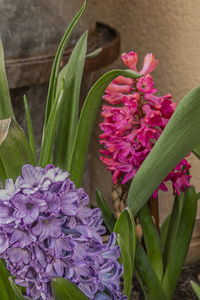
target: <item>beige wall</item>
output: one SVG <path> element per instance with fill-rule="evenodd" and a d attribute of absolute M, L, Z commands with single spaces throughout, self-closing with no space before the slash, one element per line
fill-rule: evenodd
<path fill-rule="evenodd" d="M 170 0 L 166 1 L 154 0 L 128 0 L 91 0 L 96 19 L 113 27 L 119 31 L 121 36 L 121 52 L 136 51 L 139 55 L 139 65 L 141 66 L 144 55 L 151 51 L 159 61 L 157 68 L 152 74 L 158 91 L 157 95 L 162 95 L 168 93 L 172 93 L 174 101 L 179 102 L 187 92 L 200 84 L 200 1 L 196 0 Z M 94 197 L 92 191 L 96 187 L 100 188 L 104 193 L 105 197 L 111 202 L 110 198 L 111 180 L 110 174 L 105 174 L 105 167 L 98 160 L 98 135 L 99 133 L 98 124 L 96 124 L 96 132 L 93 138 L 90 157 L 91 170 L 91 196 Z M 192 183 L 196 185 L 198 191 L 200 188 L 200 162 L 192 156 L 191 158 L 193 179 Z M 170 193 L 166 195 L 160 194 L 160 200 L 161 220 L 170 209 L 169 199 Z M 96 78 L 110 68 L 123 67 L 120 57 L 114 64 L 102 71 L 94 74 L 95 79 Z M 100 115 L 98 116 L 97 123 L 101 121 Z M 95 167 L 93 166 L 98 163 Z"/>

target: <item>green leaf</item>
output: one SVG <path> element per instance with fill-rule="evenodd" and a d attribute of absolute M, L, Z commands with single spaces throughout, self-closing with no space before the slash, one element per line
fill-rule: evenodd
<path fill-rule="evenodd" d="M 143 231 L 144 237 L 145 246 L 148 256 L 149 259 L 154 270 L 157 275 L 158 279 L 161 281 L 163 274 L 163 262 L 162 257 L 161 242 L 156 228 L 153 222 L 152 217 L 149 210 L 148 204 L 145 204 L 138 213 L 138 214 Z"/>
<path fill-rule="evenodd" d="M 0 120 L 1 120 L 12 117 L 14 120 L 15 118 L 9 92 L 8 84 L 6 75 L 4 58 L 4 54 L 3 47 L 1 39 L 0 40 L 0 89 L 1 93 L 0 110 Z"/>
<path fill-rule="evenodd" d="M 18 124 L 18 123 L 11 118 L 3 120 L 0 121 L 0 158 L 4 167 L 7 178 L 12 178 L 14 181 L 21 173 L 22 167 L 26 164 L 30 164 L 35 165 L 33 154 L 25 134 L 21 127 Z"/>
<path fill-rule="evenodd" d="M 97 204 L 100 209 L 102 213 L 102 215 L 104 222 L 110 233 L 113 232 L 116 220 L 107 204 L 102 195 L 100 191 L 98 190 L 96 190 L 96 200 Z"/>
<path fill-rule="evenodd" d="M 70 160 L 76 131 L 77 127 L 79 110 L 79 100 L 82 76 L 84 67 L 85 59 L 87 44 L 87 32 L 85 32 L 80 39 L 77 44 L 72 53 L 69 61 L 67 67 L 65 74 L 65 85 L 59 118 L 58 122 L 56 138 L 54 156 L 54 164 L 60 167 L 64 170 L 68 170 Z"/>
<path fill-rule="evenodd" d="M 142 281 L 143 290 L 145 294 L 146 298 L 144 299 L 153 300 L 157 300 L 157 299 L 161 300 L 166 300 L 166 297 L 160 282 L 155 272 L 147 255 L 142 247 L 138 241 L 137 242 L 135 260 L 136 276 L 140 278 L 137 278 Z"/>
<path fill-rule="evenodd" d="M 122 258 L 124 266 L 124 271 L 123 275 L 124 279 L 124 283 L 123 294 L 127 296 L 128 298 L 128 300 L 130 299 L 131 290 L 133 271 L 131 257 L 129 251 L 126 244 L 120 234 L 117 234 L 117 241 L 120 247 Z"/>
<path fill-rule="evenodd" d="M 52 279 L 51 283 L 51 287 L 55 300 L 88 300 L 88 299 L 82 291 L 72 283 L 64 278 L 58 277 L 56 277 Z"/>
<path fill-rule="evenodd" d="M 99 48 L 90 53 L 86 55 L 86 58 L 92 58 L 97 56 L 101 53 L 102 49 L 103 48 Z"/>
<path fill-rule="evenodd" d="M 33 155 L 35 161 L 35 165 L 37 160 L 36 157 L 36 151 L 34 137 L 32 124 L 31 120 L 30 113 L 28 105 L 28 103 L 26 95 L 24 95 L 24 103 L 26 115 L 27 124 L 29 136 L 29 141 L 30 145 Z"/>
<path fill-rule="evenodd" d="M 73 19 L 69 25 L 61 41 L 55 57 L 51 73 L 50 81 L 49 86 L 47 99 L 47 103 L 45 117 L 45 127 L 46 127 L 50 114 L 55 97 L 56 93 L 57 80 L 61 62 L 62 56 L 68 41 L 72 33 L 74 28 L 84 11 L 87 3 L 87 0 L 85 0 L 83 5 L 82 7 Z"/>
<path fill-rule="evenodd" d="M 173 247 L 171 250 L 162 283 L 163 288 L 165 292 L 167 300 L 171 300 L 180 274 L 186 257 L 190 242 L 195 222 L 197 207 L 196 195 L 195 190 L 192 185 L 188 190 L 186 196 L 184 205 L 182 213 L 178 230 L 176 236 L 174 240 Z"/>
<path fill-rule="evenodd" d="M 200 288 L 195 282 L 191 281 L 191 285 L 198 298 L 199 300 L 200 298 Z"/>
<path fill-rule="evenodd" d="M 135 72 L 131 70 L 114 70 L 109 72 L 104 75 L 94 84 L 85 100 L 81 113 L 79 120 L 75 138 L 69 170 L 71 180 L 74 182 L 77 188 L 81 186 L 86 159 L 93 128 L 97 112 L 103 95 L 106 88 L 111 81 L 118 76 L 122 75 L 126 77 L 135 78 L 141 77 L 142 75 Z"/>
<path fill-rule="evenodd" d="M 9 282 L 9 278 L 10 274 L 8 270 L 5 267 L 3 261 L 3 259 L 1 259 L 0 262 L 0 286 L 1 296 L 3 300 L 10 300 L 14 299 L 15 295 L 15 294 L 12 289 Z"/>
<path fill-rule="evenodd" d="M 182 192 L 180 196 L 176 194 L 174 198 L 174 200 L 173 207 L 171 212 L 171 216 L 167 233 L 166 238 L 163 249 L 163 258 L 164 266 L 166 267 L 168 260 L 171 254 L 171 250 L 173 249 L 174 245 L 174 241 L 176 237 L 180 222 L 183 209 L 185 200 L 185 192 Z"/>
<path fill-rule="evenodd" d="M 145 204 L 156 189 L 174 167 L 193 149 L 200 143 L 200 87 L 197 87 L 187 94 L 182 100 L 178 106 L 160 137 L 138 171 L 130 187 L 127 201 L 128 205 L 134 213 L 138 212 L 141 207 Z"/>
<path fill-rule="evenodd" d="M 53 146 L 55 135 L 56 127 L 60 111 L 62 101 L 63 97 L 64 87 L 64 83 L 63 81 L 63 86 L 57 96 L 56 100 L 54 101 L 49 120 L 44 133 L 42 146 L 40 154 L 39 165 L 44 168 L 47 164 L 51 164 L 52 162 L 52 156 Z"/>
<path fill-rule="evenodd" d="M 160 234 L 161 242 L 161 246 L 162 248 L 164 244 L 166 239 L 167 234 L 170 221 L 171 217 L 171 213 L 169 213 L 162 223 L 160 227 Z"/>
<path fill-rule="evenodd" d="M 200 198 L 200 192 L 196 193 L 196 200 L 199 200 Z"/>
<path fill-rule="evenodd" d="M 133 271 L 135 256 L 136 244 L 137 240 L 136 233 L 134 218 L 129 208 L 127 206 L 121 213 L 118 218 L 114 228 L 114 232 L 117 234 L 120 234 L 128 248 L 131 257 L 132 265 L 132 269 Z"/>
<path fill-rule="evenodd" d="M 7 178 L 6 172 L 1 159 L 0 160 L 0 179 L 3 185 L 4 186 L 5 186 L 5 182 Z"/>
<path fill-rule="evenodd" d="M 26 300 L 23 296 L 21 289 L 21 287 L 17 286 L 14 281 L 13 279 L 15 278 L 14 276 L 10 276 L 9 279 L 10 284 L 14 292 L 17 297 L 17 299 L 24 300 Z"/>

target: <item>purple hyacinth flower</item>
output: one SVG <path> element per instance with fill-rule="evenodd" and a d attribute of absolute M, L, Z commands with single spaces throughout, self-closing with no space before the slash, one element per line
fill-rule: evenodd
<path fill-rule="evenodd" d="M 24 224 L 31 224 L 39 217 L 39 213 L 41 213 L 45 211 L 48 207 L 46 201 L 38 197 L 40 196 L 41 197 L 42 196 L 38 193 L 39 194 L 35 194 L 35 196 L 31 195 L 27 195 L 27 196 L 19 194 L 13 199 L 13 204 L 16 209 L 17 209 L 16 214 L 15 214 L 17 218 L 22 218 Z"/>
<path fill-rule="evenodd" d="M 69 174 L 50 164 L 44 168 L 25 165 L 22 170 L 22 176 L 18 177 L 15 183 L 11 180 L 6 180 L 6 189 L 0 192 L 0 257 L 4 258 L 10 271 L 16 278 L 15 283 L 26 288 L 26 293 L 24 297 L 31 300 L 54 300 L 51 288 L 51 279 L 56 276 L 64 277 L 72 282 L 84 292 L 89 299 L 109 299 L 116 300 L 127 298 L 122 295 L 121 284 L 121 276 L 123 272 L 123 268 L 117 261 L 120 255 L 119 246 L 115 246 L 116 238 L 113 232 L 107 244 L 103 244 L 101 236 L 105 231 L 101 213 L 99 209 L 91 209 L 87 207 L 89 199 L 82 188 L 76 189 L 75 185 L 69 178 Z"/>

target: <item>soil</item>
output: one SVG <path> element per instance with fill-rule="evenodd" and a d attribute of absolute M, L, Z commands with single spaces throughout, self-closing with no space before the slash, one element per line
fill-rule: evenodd
<path fill-rule="evenodd" d="M 198 298 L 193 291 L 191 287 L 190 282 L 192 280 L 196 283 L 200 285 L 200 263 L 196 263 L 196 264 L 185 266 L 182 271 L 177 285 L 173 299 L 174 300 L 197 300 Z M 142 291 L 139 283 L 135 277 L 134 280 L 133 288 L 131 296 L 131 300 L 145 300 L 145 298 Z M 163 300 L 161 299 L 152 299 L 155 300 Z"/>

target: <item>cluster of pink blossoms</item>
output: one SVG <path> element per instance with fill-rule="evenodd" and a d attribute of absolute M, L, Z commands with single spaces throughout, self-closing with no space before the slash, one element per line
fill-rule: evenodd
<path fill-rule="evenodd" d="M 114 106 L 104 105 L 102 115 L 104 118 L 104 122 L 100 124 L 100 128 L 104 133 L 100 135 L 100 144 L 104 144 L 105 149 L 99 150 L 104 155 L 99 158 L 107 165 L 107 169 L 111 170 L 114 185 L 119 181 L 123 184 L 130 181 L 134 176 L 158 139 L 176 108 L 176 103 L 172 103 L 170 94 L 159 97 L 154 94 L 158 91 L 154 87 L 153 79 L 150 74 L 155 68 L 158 62 L 151 53 L 145 56 L 142 70 L 139 73 L 136 67 L 139 55 L 135 52 L 121 54 L 122 59 L 125 65 L 129 67 L 130 69 L 143 75 L 142 77 L 135 79 L 128 78 L 121 76 L 117 77 L 112 83 L 108 85 L 103 98 Z M 167 191 L 165 182 L 169 180 L 172 181 L 174 193 L 180 194 L 180 190 L 184 191 L 186 186 L 190 186 L 189 179 L 191 176 L 187 174 L 187 170 L 192 166 L 184 158 L 167 176 L 158 188 Z M 153 197 L 156 198 L 158 189 L 154 192 Z"/>

